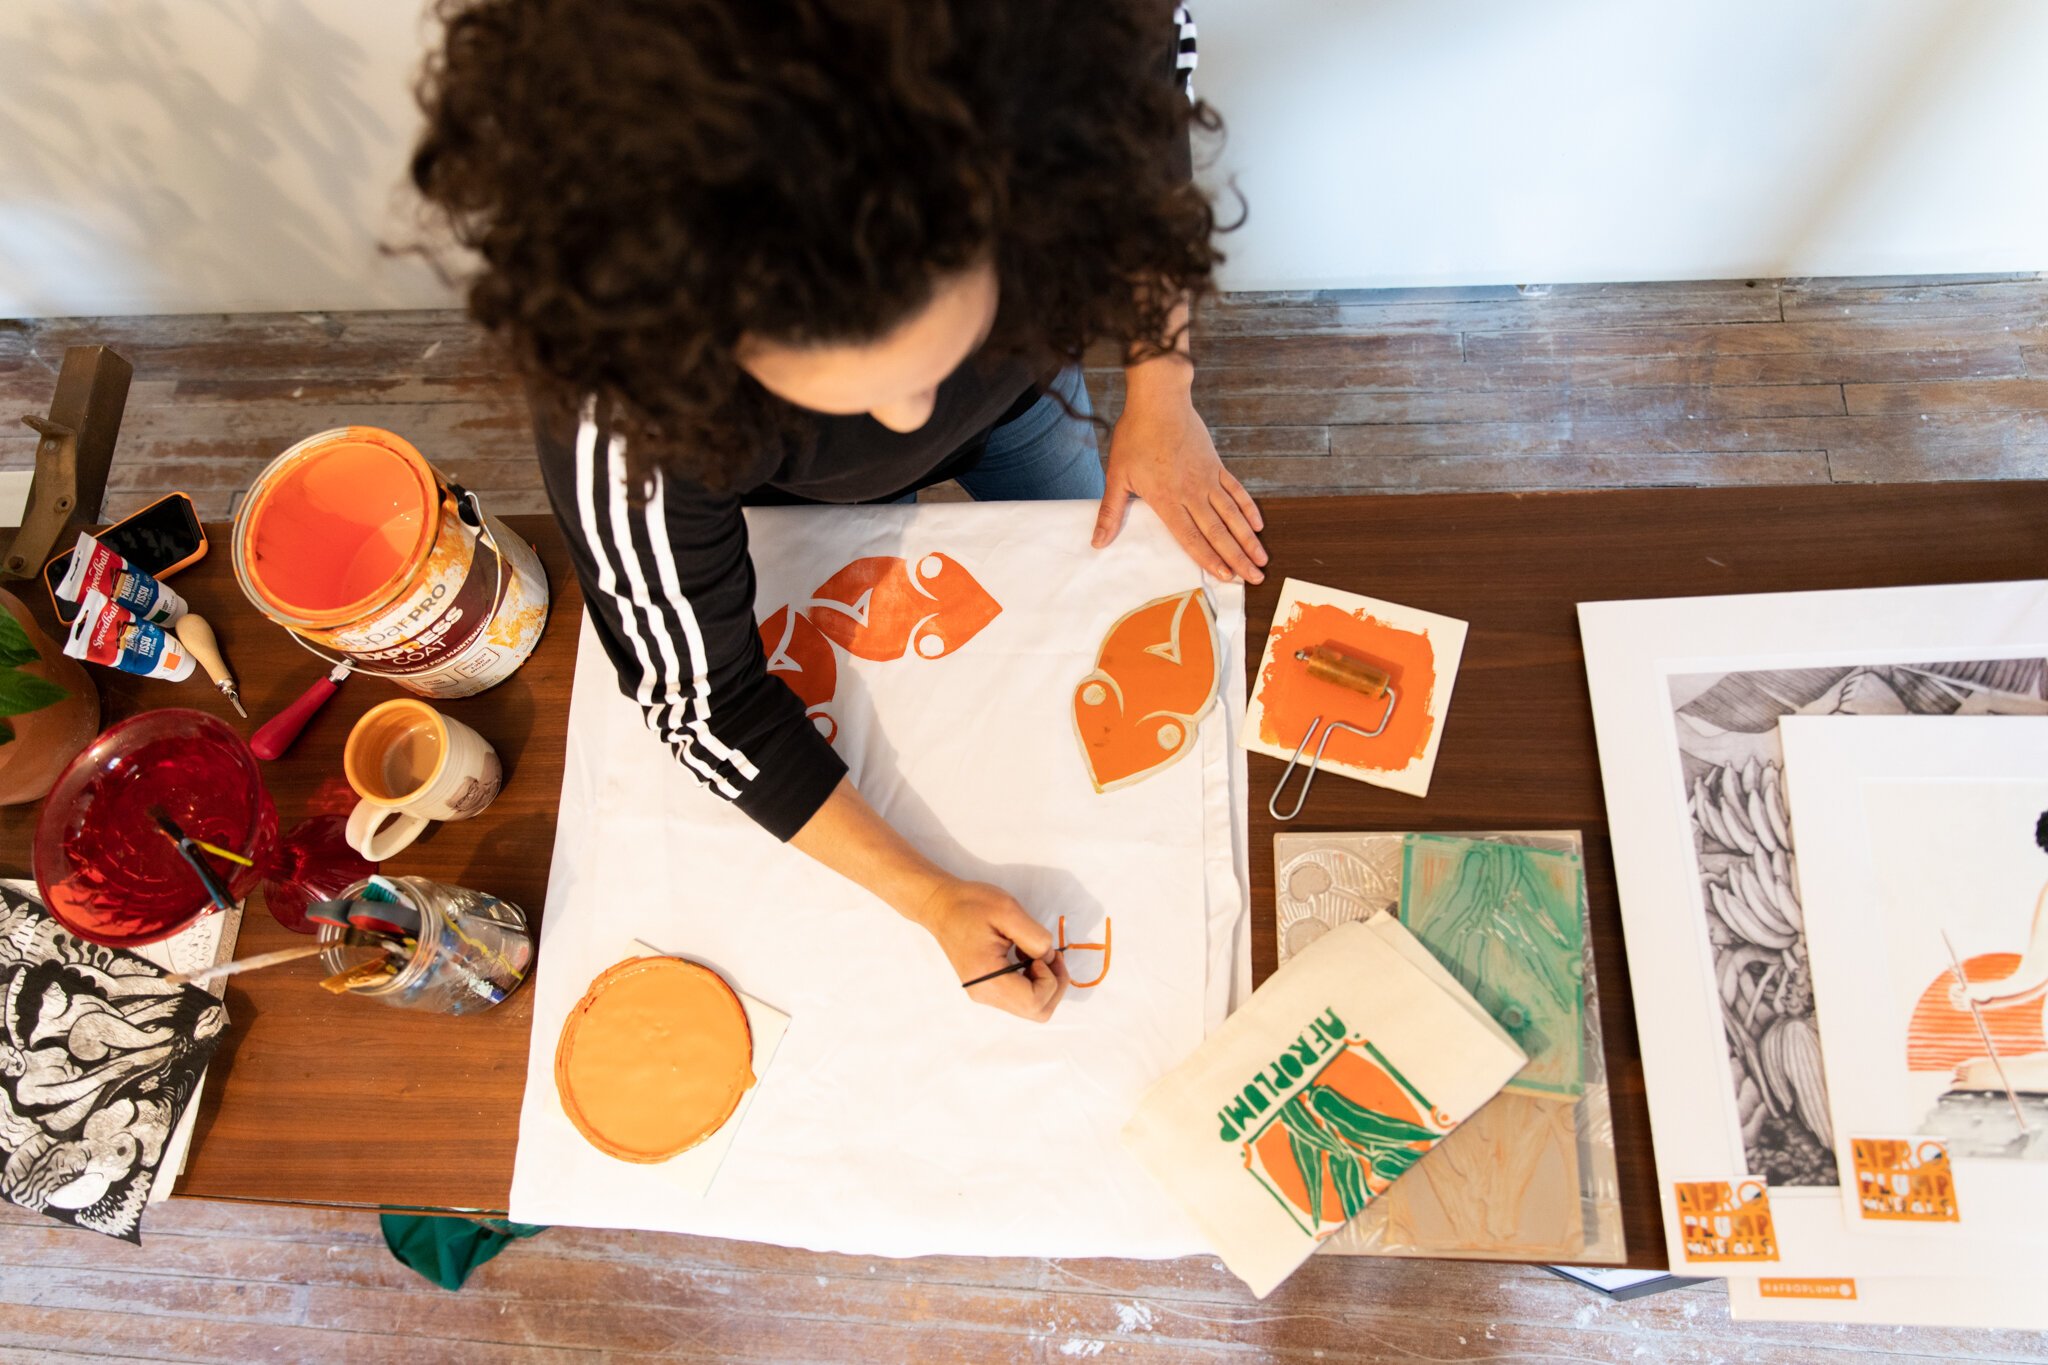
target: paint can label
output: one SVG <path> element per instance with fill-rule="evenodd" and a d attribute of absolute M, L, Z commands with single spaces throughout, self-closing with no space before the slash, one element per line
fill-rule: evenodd
<path fill-rule="evenodd" d="M 235 574 L 252 603 L 321 653 L 344 658 L 364 672 L 391 678 L 418 695 L 437 698 L 465 697 L 503 681 L 532 653 L 545 626 L 550 594 L 538 555 L 400 436 L 371 427 L 344 427 L 311 436 L 280 455 L 258 479 L 235 522 Z"/>
<path fill-rule="evenodd" d="M 301 630 L 310 641 L 353 659 L 364 671 L 389 676 L 420 696 L 455 698 L 480 692 L 508 677 L 536 648 L 547 616 L 548 588 L 538 557 L 495 518 L 485 518 L 489 543 L 449 512 L 444 518 L 442 540 L 454 544 L 437 545 L 426 566 L 403 597 L 369 619 L 327 631 Z"/>

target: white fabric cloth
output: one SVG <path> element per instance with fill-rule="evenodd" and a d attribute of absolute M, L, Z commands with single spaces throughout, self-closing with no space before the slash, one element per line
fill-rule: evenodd
<path fill-rule="evenodd" d="M 1051 1022 L 1037 1026 L 969 1002 L 931 938 L 862 891 L 778 843 L 688 777 L 623 696 L 587 628 L 579 651 L 554 862 L 541 934 L 533 1035 L 510 1209 L 518 1221 L 674 1230 L 854 1253 L 1167 1257 L 1204 1249 L 1189 1220 L 1121 1147 L 1116 1136 L 1146 1087 L 1195 1048 L 1249 983 L 1241 763 L 1228 727 L 1243 708 L 1243 590 L 1210 582 L 1226 686 L 1190 753 L 1145 781 L 1104 795 L 1093 792 L 1071 724 L 1071 698 L 1111 624 L 1135 605 L 1198 585 L 1200 574 L 1143 506 L 1109 550 L 1088 547 L 1093 504 L 1043 503 L 750 511 L 760 615 L 803 602 L 834 573 L 861 556 L 947 554 L 967 569 L 1003 608 L 978 634 L 943 658 L 872 662 L 837 652 L 836 743 L 866 799 L 947 869 L 1005 886 L 1048 925 L 1064 912 L 1069 941 L 1096 942 L 1110 918 L 1111 969 L 1099 987 L 1071 992 Z M 792 1020 L 711 1191 L 691 1199 L 654 1169 L 615 1161 L 586 1144 L 562 1114 L 551 1067 L 562 1020 L 596 974 L 638 950 L 635 937 L 703 962 Z"/>

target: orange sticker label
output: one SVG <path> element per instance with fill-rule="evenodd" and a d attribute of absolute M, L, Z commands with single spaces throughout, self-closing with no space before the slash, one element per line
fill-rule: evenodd
<path fill-rule="evenodd" d="M 1857 1298 L 1856 1283 L 1853 1279 L 1812 1279 L 1760 1278 L 1758 1282 L 1758 1294 L 1763 1298 L 1786 1299 L 1852 1300 Z"/>
<path fill-rule="evenodd" d="M 1732 1183 L 1724 1180 L 1677 1182 L 1673 1185 L 1687 1262 L 1773 1262 L 1779 1258 L 1767 1188 L 1763 1180 L 1751 1178 Z"/>
<path fill-rule="evenodd" d="M 1851 1144 L 1861 1216 L 1867 1220 L 1926 1222 L 1958 1222 L 1960 1217 L 1952 1169 L 1945 1143 L 1937 1139 L 1853 1138 Z"/>

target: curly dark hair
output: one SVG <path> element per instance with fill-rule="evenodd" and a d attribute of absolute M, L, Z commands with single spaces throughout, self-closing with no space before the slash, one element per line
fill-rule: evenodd
<path fill-rule="evenodd" d="M 1101 340 L 1151 354 L 1166 344 L 1174 299 L 1206 293 L 1219 256 L 1210 201 L 1184 177 L 1189 125 L 1219 132 L 1220 120 L 1170 81 L 1174 32 L 1167 0 L 441 0 L 445 39 L 418 84 L 426 125 L 410 169 L 432 215 L 483 262 L 467 287 L 470 314 L 506 341 L 538 394 L 558 405 L 609 400 L 643 479 L 655 464 L 716 487 L 729 482 L 769 444 L 801 433 L 807 418 L 748 380 L 733 356 L 742 334 L 794 345 L 868 340 L 884 334 L 928 301 L 935 279 L 989 258 L 1000 276 L 1000 314 L 984 356 L 1028 356 L 1053 367 Z"/>

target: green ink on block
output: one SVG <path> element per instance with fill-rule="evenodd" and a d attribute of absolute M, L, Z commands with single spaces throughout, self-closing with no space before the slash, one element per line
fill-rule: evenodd
<path fill-rule="evenodd" d="M 1532 1060 L 1509 1084 L 1513 1089 L 1578 1096 L 1582 1086 L 1583 935 L 1581 909 L 1584 876 L 1578 855 L 1496 842 L 1417 834 L 1406 838 L 1399 919 L 1517 1042 Z"/>

